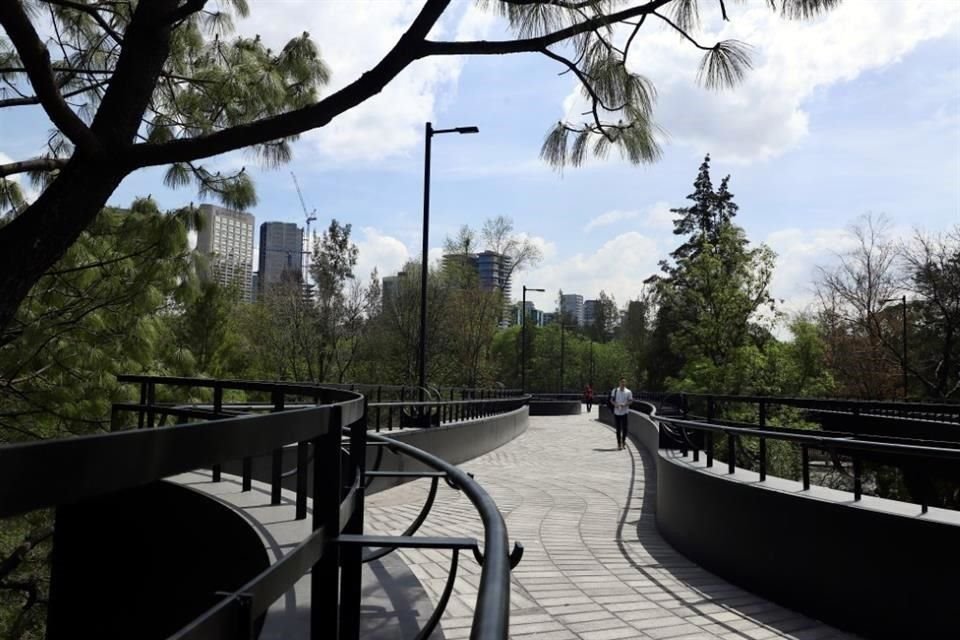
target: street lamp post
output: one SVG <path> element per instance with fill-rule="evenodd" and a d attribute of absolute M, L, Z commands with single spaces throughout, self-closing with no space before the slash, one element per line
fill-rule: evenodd
<path fill-rule="evenodd" d="M 902 306 L 902 355 L 901 359 L 903 382 L 903 397 L 906 401 L 908 394 L 908 377 L 907 346 L 907 302 L 906 295 L 903 295 L 899 298 L 892 298 L 880 300 L 881 305 L 892 302 L 900 302 Z"/>
<path fill-rule="evenodd" d="M 526 300 L 526 294 L 528 291 L 537 292 L 545 292 L 544 288 L 529 288 L 523 284 L 521 312 L 521 394 L 524 394 L 526 390 L 526 352 L 525 323 L 527 312 L 525 304 Z"/>
<path fill-rule="evenodd" d="M 426 317 L 428 266 L 428 248 L 430 185 L 431 151 L 431 140 L 434 135 L 446 133 L 471 134 L 480 132 L 476 126 L 460 127 L 444 129 L 434 129 L 431 122 L 425 122 L 425 129 L 424 186 L 422 242 L 420 318 L 419 353 L 418 363 L 419 373 L 420 400 L 424 401 L 424 391 L 426 387 Z"/>

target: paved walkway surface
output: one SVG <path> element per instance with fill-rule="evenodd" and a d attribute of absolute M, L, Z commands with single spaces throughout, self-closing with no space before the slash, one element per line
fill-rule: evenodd
<path fill-rule="evenodd" d="M 658 534 L 655 523 L 655 478 L 648 452 L 630 444 L 627 450 L 617 451 L 613 431 L 595 420 L 596 413 L 562 417 L 532 417 L 527 433 L 494 452 L 463 465 L 492 496 L 506 518 L 510 538 L 525 545 L 525 557 L 512 574 L 511 638 L 554 640 L 580 638 L 585 640 L 714 638 L 762 640 L 768 638 L 824 639 L 855 638 L 849 635 L 742 590 L 695 565 L 670 547 Z M 400 533 L 416 515 L 430 486 L 423 480 L 368 497 L 367 533 Z M 443 485 L 433 510 L 418 535 L 482 536 L 482 527 L 469 499 Z M 442 621 L 442 636 L 451 640 L 469 637 L 473 604 L 479 580 L 479 567 L 469 555 L 462 558 L 453 596 Z M 399 553 L 423 585 L 432 602 L 436 602 L 446 582 L 450 552 L 406 550 Z M 418 617 L 429 617 L 431 611 L 417 611 Z"/>

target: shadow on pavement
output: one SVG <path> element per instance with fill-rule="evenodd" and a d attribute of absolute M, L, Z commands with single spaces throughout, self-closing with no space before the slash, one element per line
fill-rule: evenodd
<path fill-rule="evenodd" d="M 752 639 L 755 635 L 737 629 L 725 613 L 730 612 L 764 626 L 783 637 L 806 637 L 810 631 L 823 633 L 828 630 L 819 622 L 764 599 L 734 585 L 701 568 L 670 546 L 659 534 L 656 523 L 656 489 L 657 483 L 655 465 L 650 453 L 631 437 L 632 447 L 628 447 L 631 460 L 630 489 L 617 531 L 617 542 L 622 555 L 644 578 L 698 615 L 709 620 L 699 626 L 714 624 L 722 628 L 723 637 Z M 654 562 L 637 559 L 625 543 L 624 533 L 633 533 Z M 679 593 L 675 585 L 668 584 L 661 578 L 666 571 L 671 578 L 696 594 L 692 599 L 689 592 Z M 640 518 L 627 522 L 628 515 L 638 510 L 634 502 L 639 500 Z M 638 465 L 642 474 L 642 494 L 637 495 L 637 475 Z M 626 525 L 635 525 L 627 530 Z M 854 636 L 840 634 L 847 638 Z"/>

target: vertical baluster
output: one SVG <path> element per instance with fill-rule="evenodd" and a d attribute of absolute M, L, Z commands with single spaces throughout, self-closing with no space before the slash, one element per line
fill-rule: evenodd
<path fill-rule="evenodd" d="M 156 401 L 156 390 L 155 383 L 151 381 L 147 385 L 147 428 L 153 429 L 155 425 L 155 410 L 154 406 Z"/>
<path fill-rule="evenodd" d="M 272 451 L 271 482 L 271 504 L 278 505 L 282 503 L 282 462 L 283 450 L 281 446 Z M 279 390 L 272 391 L 272 399 L 273 407 L 271 412 L 283 412 L 285 405 L 285 397 L 283 392 Z"/>
<path fill-rule="evenodd" d="M 143 429 L 145 424 L 145 406 L 147 403 L 147 385 L 146 381 L 142 381 L 140 385 L 140 397 L 138 413 L 138 420 L 137 429 Z"/>
<path fill-rule="evenodd" d="M 862 464 L 860 458 L 854 453 L 853 458 L 854 488 L 854 495 L 855 501 L 859 501 L 862 496 Z"/>
<path fill-rule="evenodd" d="M 215 420 L 221 418 L 223 395 L 223 386 L 217 381 L 214 386 L 213 406 Z M 222 465 L 218 463 L 212 466 L 212 482 L 221 482 Z"/>
<path fill-rule="evenodd" d="M 307 441 L 297 442 L 297 462 L 296 485 L 296 520 L 306 519 L 307 514 L 307 490 L 309 458 L 309 444 Z"/>
<path fill-rule="evenodd" d="M 359 636 L 360 630 L 362 547 L 358 545 L 352 545 L 340 550 L 341 560 L 341 638 L 356 640 Z M 359 485 L 355 495 L 352 515 L 342 532 L 346 534 L 362 535 L 364 527 L 364 509 L 365 463 L 367 419 L 367 403 L 364 399 L 364 410 L 362 418 L 352 425 L 350 435 L 350 472 L 347 476 L 352 479 L 359 474 Z"/>
<path fill-rule="evenodd" d="M 767 453 L 766 438 L 761 436 L 759 440 L 759 463 L 760 467 L 759 472 L 761 481 L 766 480 L 767 464 Z M 761 428 L 765 428 L 767 423 L 767 403 L 762 399 L 759 404 L 759 424 Z"/>
<path fill-rule="evenodd" d="M 804 444 L 801 447 L 803 490 L 809 490 L 810 486 L 809 456 L 808 445 Z"/>
<path fill-rule="evenodd" d="M 339 508 L 341 497 L 341 408 L 333 405 L 327 415 L 328 430 L 326 434 L 313 439 L 314 454 L 313 493 L 314 499 L 313 530 L 324 529 L 324 546 L 323 555 L 311 571 L 311 640 L 320 640 L 324 638 L 339 638 L 339 546 L 336 540 L 339 534 Z"/>
<path fill-rule="evenodd" d="M 727 445 L 728 467 L 728 474 L 735 474 L 736 438 L 736 434 L 731 431 L 727 431 Z"/>
<path fill-rule="evenodd" d="M 376 422 L 375 431 L 378 432 L 380 431 L 381 417 L 381 408 L 379 405 L 376 409 Z M 377 397 L 376 402 L 379 404 L 382 400 L 382 386 L 378 385 L 377 390 Z"/>

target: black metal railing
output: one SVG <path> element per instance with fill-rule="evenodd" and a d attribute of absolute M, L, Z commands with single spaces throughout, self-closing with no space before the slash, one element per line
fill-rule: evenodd
<path fill-rule="evenodd" d="M 706 417 L 711 410 L 718 414 L 724 406 L 751 406 L 756 416 L 775 407 L 790 407 L 814 414 L 820 413 L 825 414 L 835 413 L 863 417 L 893 418 L 912 421 L 922 421 L 960 425 L 960 403 L 938 403 L 833 399 L 777 396 L 713 394 L 670 392 L 641 392 L 634 393 L 635 399 L 648 401 L 666 407 L 672 407 L 691 415 Z"/>
<path fill-rule="evenodd" d="M 672 437 L 683 457 L 691 456 L 693 462 L 700 462 L 701 452 L 705 457 L 705 466 L 711 469 L 718 454 L 723 456 L 728 474 L 734 474 L 739 467 L 738 456 L 745 449 L 743 440 L 756 441 L 755 464 L 761 482 L 767 481 L 770 441 L 791 443 L 800 450 L 800 478 L 804 490 L 810 490 L 812 453 L 819 453 L 829 459 L 847 458 L 852 473 L 854 501 L 859 501 L 863 494 L 863 462 L 868 461 L 902 466 L 925 473 L 925 468 L 942 463 L 952 465 L 960 460 L 960 445 L 948 442 L 889 437 L 865 437 L 849 433 L 816 431 L 783 427 L 770 427 L 765 424 L 765 412 L 761 411 L 761 426 L 721 420 L 711 417 L 699 420 L 661 415 L 655 410 L 650 413 Z M 931 496 L 922 490 L 917 498 L 923 513 L 927 513 Z"/>
<path fill-rule="evenodd" d="M 113 433 L 0 447 L 0 518 L 67 504 L 74 505 L 195 469 L 212 468 L 214 481 L 219 481 L 221 464 L 243 459 L 243 490 L 251 490 L 250 461 L 263 453 L 272 456 L 271 502 L 280 503 L 282 450 L 287 446 L 296 445 L 296 519 L 306 519 L 308 494 L 313 496 L 312 532 L 286 555 L 234 592 L 219 595 L 219 601 L 171 637 L 179 639 L 252 637 L 255 622 L 279 598 L 309 572 L 311 583 L 311 638 L 358 638 L 359 630 L 362 548 L 446 548 L 454 553 L 444 598 L 417 638 L 427 638 L 437 624 L 452 590 L 459 550 L 471 549 L 482 566 L 471 639 L 502 640 L 508 636 L 509 573 L 523 555 L 519 544 L 509 553 L 505 523 L 491 497 L 468 475 L 437 457 L 385 436 L 369 433 L 367 400 L 357 392 L 299 384 L 122 375 L 121 382 L 140 384 L 140 402 L 115 404 L 112 413 Z M 411 456 L 434 470 L 418 475 L 443 479 L 466 494 L 478 511 L 484 527 L 483 552 L 475 539 L 414 537 L 415 528 L 402 536 L 363 536 L 364 491 L 367 485 L 366 454 L 368 446 L 386 448 L 396 454 Z M 224 399 L 231 394 L 245 394 L 244 402 L 232 405 Z M 399 472 L 378 471 L 377 475 L 405 475 Z M 316 406 L 295 406 L 310 399 Z M 172 417 L 178 424 L 165 425 Z"/>

